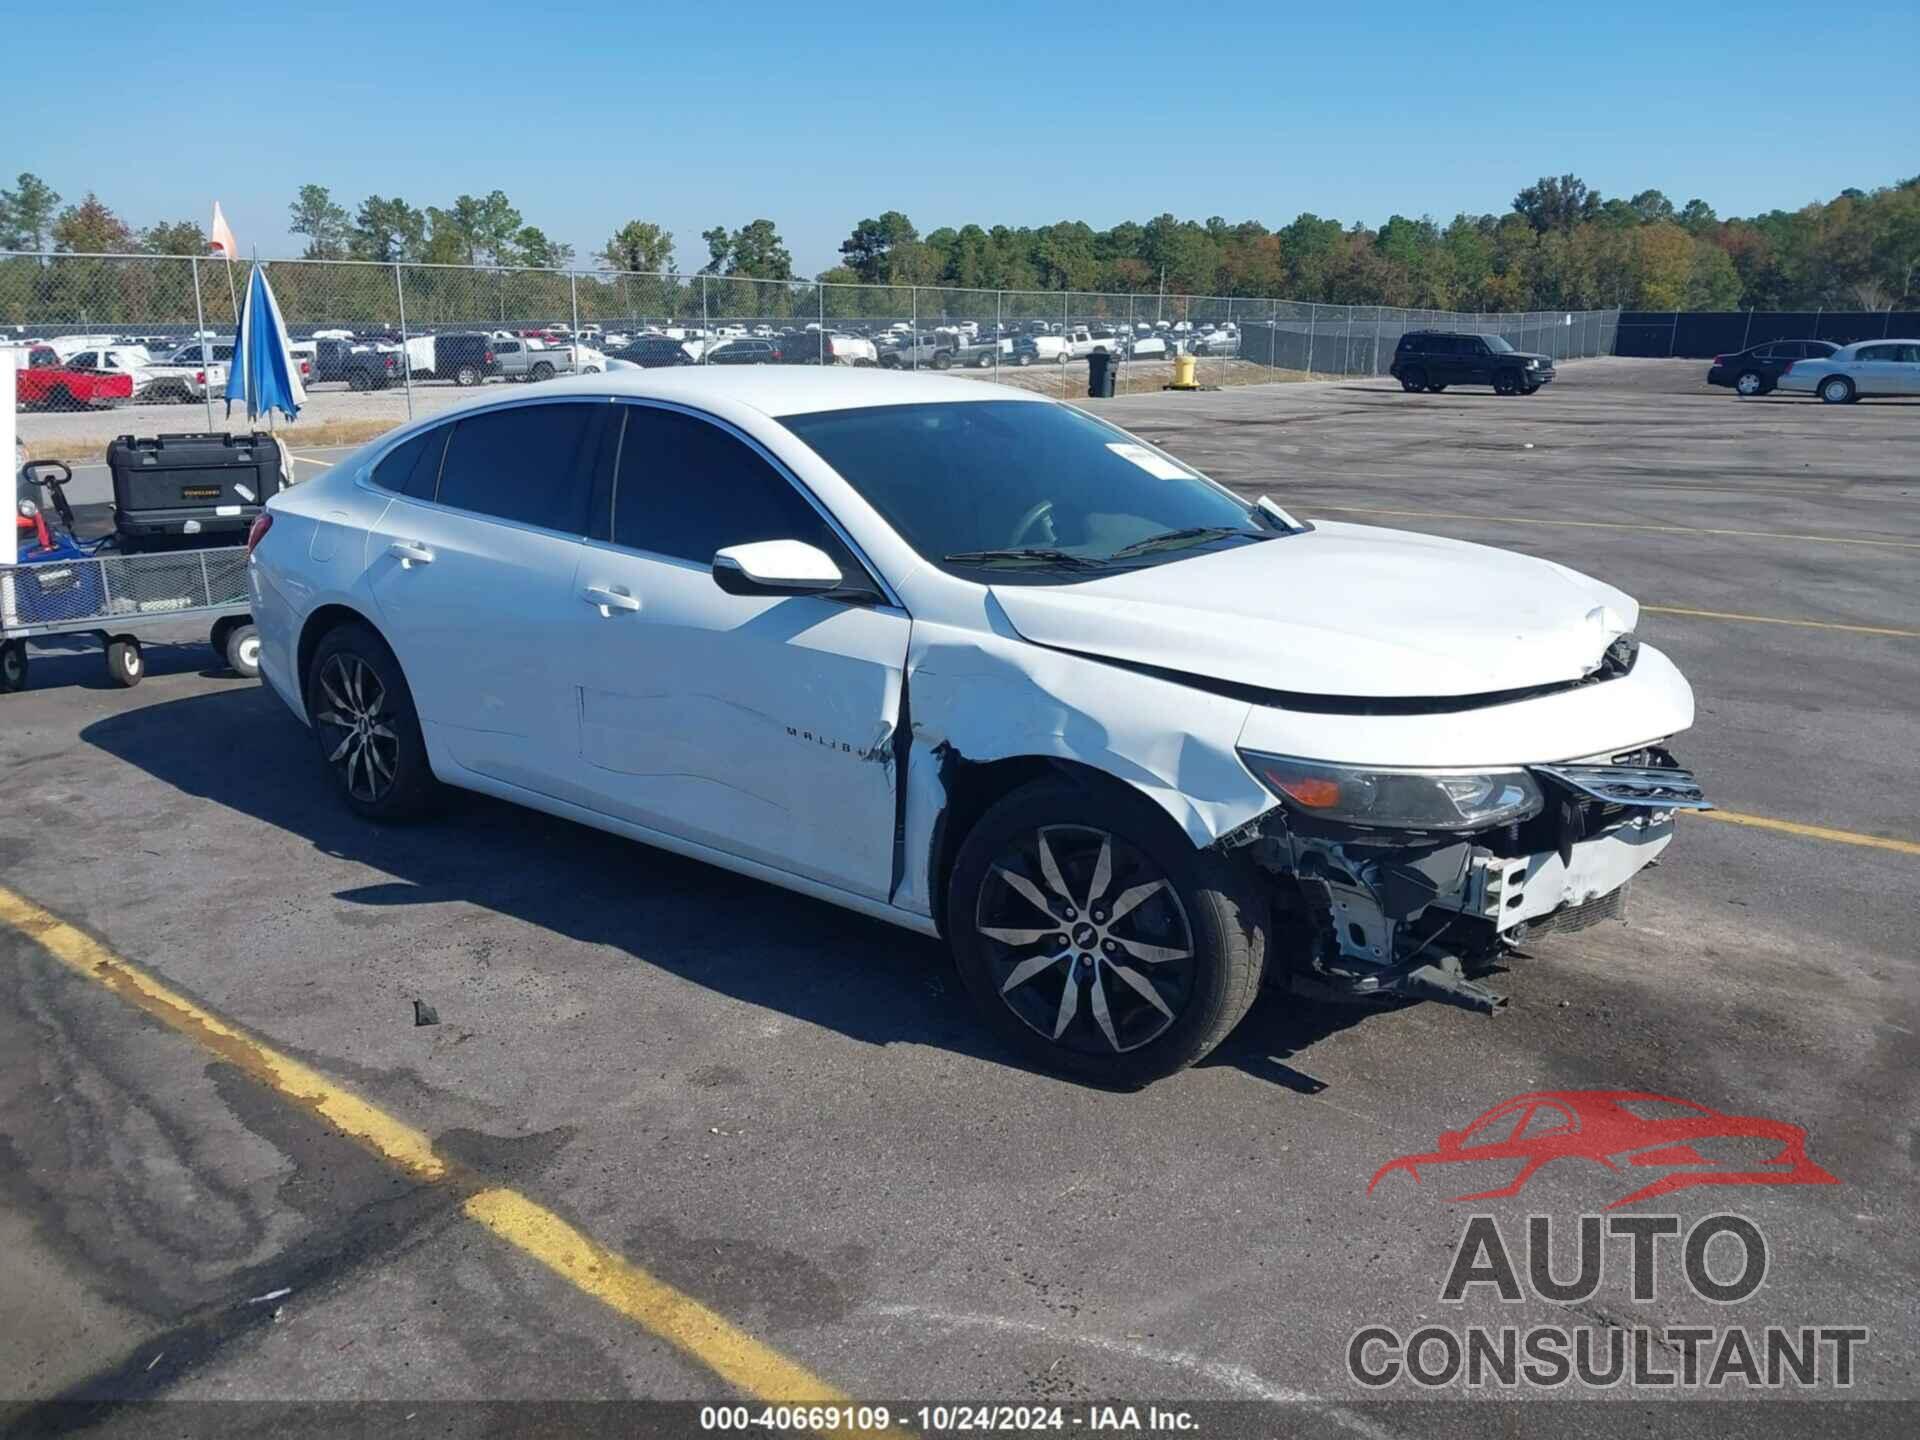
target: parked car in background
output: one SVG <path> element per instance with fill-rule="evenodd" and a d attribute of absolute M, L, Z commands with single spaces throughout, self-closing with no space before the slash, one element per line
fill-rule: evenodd
<path fill-rule="evenodd" d="M 1741 351 L 1715 357 L 1706 377 L 1709 385 L 1730 388 L 1743 398 L 1766 395 L 1776 388 L 1779 377 L 1791 363 L 1806 359 L 1823 359 L 1832 356 L 1840 347 L 1834 343 L 1818 340 L 1781 339 L 1762 343 Z"/>
<path fill-rule="evenodd" d="M 314 336 L 315 358 L 310 379 L 318 383 L 345 383 L 357 391 L 380 389 L 406 380 L 407 353 L 398 345 L 370 338 L 359 338 L 346 333 L 323 333 Z"/>
<path fill-rule="evenodd" d="M 22 409 L 69 411 L 108 407 L 131 402 L 134 392 L 134 377 L 127 373 L 73 367 L 63 364 L 50 348 L 45 353 L 53 358 L 53 364 L 36 364 L 16 369 L 16 403 Z"/>
<path fill-rule="evenodd" d="M 1556 377 L 1552 359 L 1546 355 L 1518 351 L 1501 336 L 1425 330 L 1403 333 L 1388 371 L 1408 392 L 1440 392 L 1454 384 L 1488 385 L 1501 395 L 1532 395 Z"/>
<path fill-rule="evenodd" d="M 612 357 L 646 369 L 690 365 L 695 363 L 695 358 L 684 341 L 662 336 L 641 336 L 625 346 L 612 349 L 606 352 Z"/>
<path fill-rule="evenodd" d="M 570 346 L 552 345 L 537 339 L 495 337 L 492 347 L 501 373 L 509 381 L 543 382 L 562 374 L 571 373 L 574 368 L 574 355 Z"/>
<path fill-rule="evenodd" d="M 806 365 L 818 364 L 873 367 L 880 363 L 881 350 L 872 339 L 831 330 L 824 335 L 816 329 L 782 347 L 786 363 Z"/>
<path fill-rule="evenodd" d="M 743 337 L 721 340 L 706 352 L 705 363 L 713 365 L 750 365 L 783 363 L 783 349 L 770 339 Z"/>
<path fill-rule="evenodd" d="M 453 332 L 442 334 L 410 337 L 404 346 L 413 378 L 451 381 L 462 387 L 477 386 L 488 378 L 502 373 L 490 336 L 482 332 Z"/>
<path fill-rule="evenodd" d="M 711 366 L 571 380 L 408 424 L 270 502 L 248 541 L 247 573 L 265 680 L 302 726 L 344 807 L 370 821 L 404 820 L 431 806 L 438 782 L 478 791 L 730 869 L 948 943 L 960 982 L 1004 1041 L 1034 1063 L 1113 1085 L 1140 1085 L 1193 1063 L 1229 1035 L 1267 981 L 1325 996 L 1436 1000 L 1486 1014 L 1504 1002 L 1483 984 L 1534 931 L 1574 931 L 1618 914 L 1625 887 L 1673 842 L 1677 811 L 1707 803 L 1666 747 L 1694 721 L 1693 691 L 1668 657 L 1638 639 L 1636 601 L 1559 563 L 1451 539 L 1326 520 L 1303 525 L 1271 500 L 1252 502 L 1100 418 L 1022 390 L 947 377 Z"/>
<path fill-rule="evenodd" d="M 948 369 L 955 363 L 958 337 L 951 335 L 942 336 L 923 332 L 917 338 L 903 333 L 877 350 L 877 362 L 881 368 L 900 369 Z"/>
<path fill-rule="evenodd" d="M 1920 396 L 1920 339 L 1885 339 L 1859 342 L 1838 348 L 1829 356 L 1791 361 L 1776 380 L 1777 389 L 1786 393 L 1818 394 L 1825 403 L 1846 404 L 1863 398 Z"/>
<path fill-rule="evenodd" d="M 1089 327 L 1073 327 L 1059 334 L 1031 334 L 1014 340 L 1011 357 L 1014 364 L 1024 366 L 1043 362 L 1064 364 L 1076 359 L 1082 359 L 1096 352 L 1119 354 L 1125 341 L 1109 330 L 1103 330 L 1097 336 Z"/>

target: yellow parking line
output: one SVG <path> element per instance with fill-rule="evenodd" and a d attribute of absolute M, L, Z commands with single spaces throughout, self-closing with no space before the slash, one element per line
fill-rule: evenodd
<path fill-rule="evenodd" d="M 1690 617 L 1787 626 L 1905 638 L 1920 638 L 1920 630 L 1794 619 L 1656 605 L 1642 604 L 1641 612 Z"/>
<path fill-rule="evenodd" d="M 76 927 L 15 892 L 0 885 L 0 922 L 32 941 L 65 966 L 164 1023 L 418 1180 L 473 1185 L 462 1212 L 581 1291 L 645 1328 L 746 1394 L 769 1403 L 848 1404 L 848 1397 L 695 1300 L 587 1237 L 553 1212 L 512 1189 L 480 1187 L 477 1178 L 434 1153 L 431 1138 L 324 1075 L 231 1026 Z"/>
<path fill-rule="evenodd" d="M 1771 830 L 1803 837 L 1872 848 L 1884 849 L 1903 854 L 1920 856 L 1920 843 L 1909 841 L 1717 809 L 1691 812 L 1704 818 L 1749 827 Z"/>
<path fill-rule="evenodd" d="M 296 454 L 288 451 L 290 458 L 298 462 L 325 468 L 332 468 L 335 463 Z"/>
<path fill-rule="evenodd" d="M 1786 532 L 1774 532 L 1634 523 L 1567 520 L 1505 515 L 1492 515 L 1344 505 L 1333 505 L 1302 501 L 1297 509 L 1310 516 L 1317 511 L 1404 517 L 1463 520 L 1499 523 L 1698 535 L 1726 536 L 1920 550 L 1920 541 L 1908 541 Z"/>

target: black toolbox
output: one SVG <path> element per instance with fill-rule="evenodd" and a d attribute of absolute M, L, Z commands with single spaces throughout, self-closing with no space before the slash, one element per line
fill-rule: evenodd
<path fill-rule="evenodd" d="M 165 434 L 155 437 L 120 436 L 109 446 L 108 459 L 114 491 L 115 531 L 124 552 L 241 544 L 263 505 L 282 485 L 281 445 L 267 433 L 246 434 L 214 433 Z"/>

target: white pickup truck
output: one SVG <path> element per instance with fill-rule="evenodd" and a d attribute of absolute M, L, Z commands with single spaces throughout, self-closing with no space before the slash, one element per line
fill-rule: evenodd
<path fill-rule="evenodd" d="M 1097 333 L 1088 327 L 1080 326 L 1069 329 L 1063 334 L 1043 334 L 1022 336 L 1013 341 L 1012 362 L 1016 365 L 1025 366 L 1044 361 L 1062 364 L 1100 352 L 1118 355 L 1124 350 L 1124 338 L 1103 329 Z"/>

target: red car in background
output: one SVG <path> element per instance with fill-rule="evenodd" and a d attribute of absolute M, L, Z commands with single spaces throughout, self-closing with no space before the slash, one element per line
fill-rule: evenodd
<path fill-rule="evenodd" d="M 50 348 L 36 347 L 29 353 L 27 365 L 16 370 L 16 403 L 21 408 L 49 409 L 71 411 L 109 406 L 131 401 L 135 379 L 129 374 L 77 369 L 64 365 Z"/>

